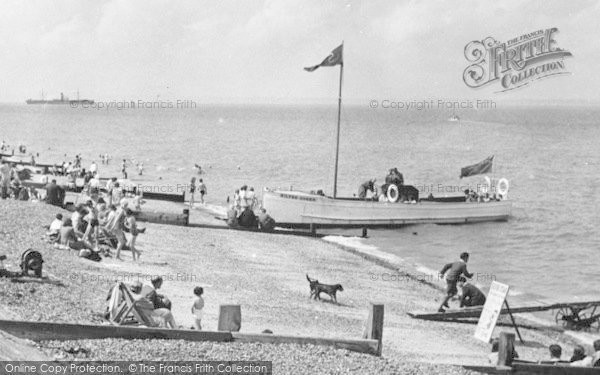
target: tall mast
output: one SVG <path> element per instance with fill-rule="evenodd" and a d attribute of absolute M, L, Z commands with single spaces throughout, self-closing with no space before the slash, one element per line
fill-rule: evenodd
<path fill-rule="evenodd" d="M 343 71 L 343 59 L 340 65 L 339 91 L 338 98 L 338 114 L 337 121 L 336 144 L 336 151 L 335 158 L 334 177 L 333 198 L 336 198 L 337 194 L 337 185 L 338 163 L 339 152 L 340 130 L 341 107 L 342 99 L 342 93 Z M 343 47 L 343 41 L 342 44 Z"/>

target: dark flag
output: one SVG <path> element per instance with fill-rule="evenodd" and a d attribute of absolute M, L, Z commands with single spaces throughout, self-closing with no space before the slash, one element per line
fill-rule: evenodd
<path fill-rule="evenodd" d="M 492 171 L 493 160 L 494 156 L 493 155 L 476 164 L 461 168 L 461 173 L 460 178 L 487 173 Z"/>
<path fill-rule="evenodd" d="M 328 57 L 323 60 L 320 64 L 310 67 L 305 67 L 304 69 L 309 72 L 314 71 L 320 67 L 340 65 L 343 65 L 343 43 L 341 45 L 334 49 Z"/>

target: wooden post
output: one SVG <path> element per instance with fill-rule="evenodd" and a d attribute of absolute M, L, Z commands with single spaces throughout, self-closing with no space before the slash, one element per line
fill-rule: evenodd
<path fill-rule="evenodd" d="M 363 227 L 362 230 L 362 238 L 367 238 L 367 236 L 368 232 L 366 227 Z"/>
<path fill-rule="evenodd" d="M 523 344 L 524 342 L 519 330 L 512 313 L 508 304 L 507 300 L 505 300 L 504 303 L 505 305 L 512 322 L 513 326 L 515 329 L 521 343 Z"/>
<path fill-rule="evenodd" d="M 506 332 L 501 332 L 499 339 L 498 366 L 511 366 L 514 356 L 514 348 L 515 334 Z"/>
<path fill-rule="evenodd" d="M 314 223 L 310 223 L 310 232 L 314 237 L 316 234 L 316 225 Z"/>
<path fill-rule="evenodd" d="M 382 335 L 383 331 L 384 311 L 384 304 L 375 304 L 371 303 L 369 309 L 369 314 L 365 331 L 363 334 L 363 338 L 376 340 L 379 342 L 378 347 L 376 354 L 377 356 L 381 356 L 382 348 Z"/>
<path fill-rule="evenodd" d="M 190 211 L 189 209 L 184 209 L 183 212 L 183 214 L 185 218 L 185 226 L 187 226 L 189 225 L 189 221 Z"/>
<path fill-rule="evenodd" d="M 220 308 L 218 324 L 218 331 L 238 332 L 241 327 L 241 309 L 240 305 L 220 305 Z"/>

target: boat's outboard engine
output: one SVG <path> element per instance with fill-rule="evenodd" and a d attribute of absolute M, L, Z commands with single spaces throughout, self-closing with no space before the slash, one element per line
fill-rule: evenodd
<path fill-rule="evenodd" d="M 20 265 L 23 275 L 28 275 L 29 270 L 33 271 L 36 277 L 42 277 L 42 271 L 43 259 L 41 254 L 37 251 L 30 248 L 23 252 L 21 256 L 21 263 Z"/>

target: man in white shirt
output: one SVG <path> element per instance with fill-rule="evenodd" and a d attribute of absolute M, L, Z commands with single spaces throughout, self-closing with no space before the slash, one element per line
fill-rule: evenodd
<path fill-rule="evenodd" d="M 59 233 L 63 223 L 62 221 L 63 217 L 61 213 L 57 214 L 55 218 L 50 225 L 49 230 L 47 233 L 50 236 L 55 236 Z"/>

